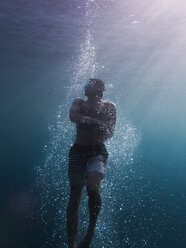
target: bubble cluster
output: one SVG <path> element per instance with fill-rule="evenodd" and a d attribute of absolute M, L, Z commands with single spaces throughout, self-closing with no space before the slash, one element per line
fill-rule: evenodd
<path fill-rule="evenodd" d="M 51 122 L 48 127 L 48 131 L 50 135 L 50 139 L 48 143 L 44 145 L 43 150 L 45 157 L 43 162 L 35 167 L 35 188 L 39 191 L 41 204 L 40 212 L 44 227 L 44 231 L 48 235 L 48 239 L 45 243 L 43 247 L 51 247 L 66 246 L 66 234 L 65 229 L 66 223 L 66 210 L 68 199 L 69 188 L 67 175 L 68 157 L 68 151 L 73 142 L 75 134 L 74 126 L 70 122 L 68 118 L 68 112 L 73 98 L 81 95 L 83 83 L 89 78 L 96 76 L 98 68 L 96 60 L 96 50 L 92 33 L 91 34 L 92 17 L 97 5 L 91 0 L 86 5 L 87 30 L 84 41 L 80 46 L 80 52 L 74 67 L 74 71 L 69 86 L 65 88 L 66 94 L 66 100 L 64 104 L 59 106 L 56 112 L 56 119 Z M 119 108 L 119 103 L 117 103 L 118 112 L 118 117 L 115 134 L 114 138 L 108 141 L 106 145 L 109 153 L 109 159 L 107 167 L 107 175 L 102 184 L 103 209 L 97 224 L 96 235 L 94 242 L 95 248 L 99 246 L 101 240 L 103 247 L 121 247 L 121 239 L 119 238 L 118 229 L 122 221 L 119 216 L 125 212 L 126 204 L 122 199 L 123 195 L 122 191 L 126 193 L 126 188 L 131 191 L 133 190 L 129 185 L 132 179 L 128 177 L 134 174 L 134 170 L 133 165 L 135 161 L 135 153 L 140 140 L 135 127 L 124 118 L 122 117 L 122 113 Z M 86 194 L 84 193 L 80 209 L 80 213 L 81 219 L 79 231 L 79 239 L 86 230 L 88 217 L 87 198 Z M 123 238 L 123 243 L 132 245 L 131 238 L 125 235 Z M 136 220 L 135 213 L 132 213 L 129 219 L 122 218 L 127 222 L 131 222 Z M 109 85 L 108 88 L 112 89 L 114 85 Z M 116 97 L 112 96 L 112 99 L 118 101 Z"/>

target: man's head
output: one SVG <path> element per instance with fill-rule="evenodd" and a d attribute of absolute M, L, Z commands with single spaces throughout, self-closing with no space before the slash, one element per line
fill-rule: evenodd
<path fill-rule="evenodd" d="M 98 98 L 102 98 L 103 96 L 103 92 L 105 89 L 105 85 L 103 81 L 99 79 L 94 78 L 90 78 L 86 84 L 84 88 L 85 90 L 85 95 L 89 98 L 95 97 Z"/>

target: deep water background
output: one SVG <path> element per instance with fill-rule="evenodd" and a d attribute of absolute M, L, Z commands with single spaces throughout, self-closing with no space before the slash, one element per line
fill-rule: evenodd
<path fill-rule="evenodd" d="M 110 155 L 107 173 L 102 185 L 103 204 L 92 246 L 96 248 L 110 247 L 117 248 L 186 248 L 186 157 L 185 153 L 186 141 L 186 71 L 186 44 L 185 19 L 186 3 L 182 0 L 149 1 L 109 0 L 71 0 L 67 1 L 21 0 L 10 1 L 0 0 L 0 174 L 0 248 L 23 248 L 66 247 L 65 214 L 69 190 L 67 175 L 68 151 L 74 139 L 74 126 L 68 119 L 68 111 L 73 98 L 83 95 L 83 83 L 90 77 L 98 77 L 104 80 L 107 86 L 105 98 L 113 101 L 117 104 L 118 118 L 115 137 L 106 144 Z M 80 210 L 81 218 L 78 240 L 86 229 L 88 211 L 86 205 L 87 199 L 85 193 Z"/>

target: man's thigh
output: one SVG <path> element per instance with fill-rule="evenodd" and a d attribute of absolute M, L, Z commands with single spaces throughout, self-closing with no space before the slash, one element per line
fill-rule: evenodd
<path fill-rule="evenodd" d="M 77 204 L 79 205 L 81 197 L 83 187 L 81 186 L 74 186 L 70 188 L 70 195 L 69 202 L 74 205 Z"/>
<path fill-rule="evenodd" d="M 100 173 L 96 172 L 88 172 L 87 175 L 87 180 L 86 184 L 87 188 L 92 189 L 99 190 L 101 181 L 102 179 L 102 175 Z"/>
<path fill-rule="evenodd" d="M 82 187 L 85 185 L 86 169 L 86 160 L 82 153 L 80 153 L 74 146 L 70 149 L 69 153 L 69 157 L 68 172 L 68 176 L 71 188 L 78 187 Z"/>

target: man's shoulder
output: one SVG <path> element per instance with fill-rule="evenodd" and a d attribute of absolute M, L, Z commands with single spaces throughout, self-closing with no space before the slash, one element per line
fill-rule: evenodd
<path fill-rule="evenodd" d="M 111 101 L 105 100 L 103 101 L 105 108 L 112 109 L 116 109 L 116 107 L 115 103 L 114 103 Z"/>

